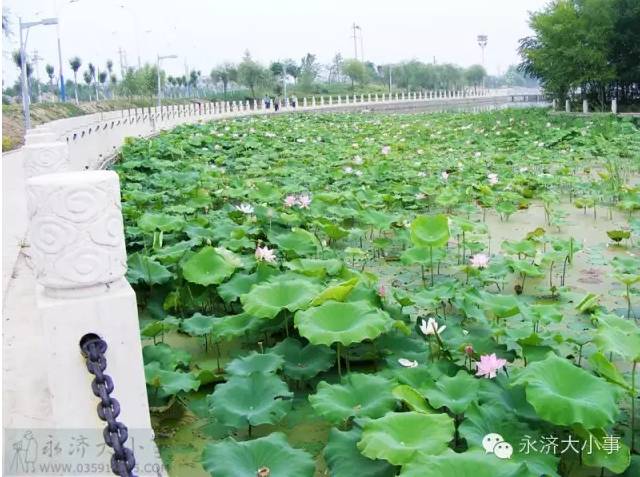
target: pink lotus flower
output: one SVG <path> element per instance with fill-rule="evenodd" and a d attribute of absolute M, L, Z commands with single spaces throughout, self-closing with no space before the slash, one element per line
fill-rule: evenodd
<path fill-rule="evenodd" d="M 301 194 L 297 199 L 298 204 L 300 208 L 307 209 L 311 203 L 311 197 L 307 194 Z"/>
<path fill-rule="evenodd" d="M 268 262 L 273 264 L 276 260 L 275 252 L 266 246 L 262 247 L 258 246 L 255 251 L 255 256 L 256 260 Z"/>
<path fill-rule="evenodd" d="M 380 283 L 377 289 L 377 292 L 380 297 L 383 298 L 387 296 L 387 290 L 384 284 L 382 283 Z"/>
<path fill-rule="evenodd" d="M 489 173 L 487 176 L 488 180 L 490 185 L 494 185 L 498 183 L 498 175 L 494 173 Z"/>
<path fill-rule="evenodd" d="M 480 358 L 480 362 L 477 363 L 477 371 L 476 376 L 483 376 L 488 379 L 495 378 L 497 374 L 497 371 L 501 369 L 505 366 L 507 362 L 505 359 L 501 359 L 497 358 L 495 352 L 490 355 L 482 355 Z"/>
<path fill-rule="evenodd" d="M 474 352 L 473 346 L 471 345 L 466 345 L 464 349 L 465 354 L 469 355 L 467 356 L 472 356 Z"/>
<path fill-rule="evenodd" d="M 444 171 L 441 174 L 442 179 L 445 181 L 447 181 L 449 176 L 448 172 Z"/>
<path fill-rule="evenodd" d="M 475 268 L 486 268 L 489 262 L 489 258 L 486 254 L 480 253 L 471 257 L 470 260 L 471 266 Z"/>
<path fill-rule="evenodd" d="M 383 155 L 387 155 L 389 154 L 391 150 L 390 146 L 383 146 L 381 150 L 381 152 Z"/>
<path fill-rule="evenodd" d="M 284 200 L 284 206 L 288 208 L 290 208 L 294 206 L 298 203 L 298 199 L 293 195 L 288 195 Z"/>

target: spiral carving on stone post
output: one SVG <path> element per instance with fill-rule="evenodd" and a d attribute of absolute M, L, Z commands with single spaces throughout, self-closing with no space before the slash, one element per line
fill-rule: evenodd
<path fill-rule="evenodd" d="M 126 272 L 126 255 L 118 175 L 112 171 L 91 171 L 48 174 L 27 180 L 27 190 L 29 213 L 31 223 L 30 236 L 31 251 L 37 282 L 44 286 L 48 295 L 63 296 L 85 295 L 88 288 L 95 288 L 119 280 Z"/>

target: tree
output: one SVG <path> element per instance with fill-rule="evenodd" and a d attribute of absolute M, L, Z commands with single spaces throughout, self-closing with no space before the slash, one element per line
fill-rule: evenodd
<path fill-rule="evenodd" d="M 219 65 L 212 70 L 210 74 L 211 79 L 216 83 L 221 82 L 223 86 L 223 92 L 225 99 L 226 97 L 229 83 L 237 80 L 237 70 L 236 66 L 230 63 L 224 63 Z"/>
<path fill-rule="evenodd" d="M 294 82 L 297 82 L 297 80 L 300 75 L 300 68 L 295 62 L 293 59 L 287 59 L 283 61 L 284 68 L 287 75 L 292 77 L 294 78 Z"/>
<path fill-rule="evenodd" d="M 336 82 L 340 82 L 341 78 L 341 74 L 343 70 L 343 58 L 340 53 L 336 53 L 329 67 L 328 81 L 329 83 Z"/>
<path fill-rule="evenodd" d="M 474 90 L 480 85 L 482 84 L 483 80 L 486 76 L 486 71 L 483 66 L 479 65 L 472 65 L 464 72 L 464 76 L 468 84 L 474 87 Z"/>
<path fill-rule="evenodd" d="M 238 66 L 237 76 L 239 83 L 249 88 L 250 89 L 252 98 L 256 98 L 255 88 L 265 81 L 265 69 L 251 58 L 249 51 L 246 51 L 242 61 Z"/>
<path fill-rule="evenodd" d="M 22 73 L 22 57 L 19 51 L 14 51 L 12 55 L 15 64 Z M 33 71 L 33 66 L 27 61 L 25 66 L 27 78 L 27 85 L 29 85 L 30 81 Z M 20 92 L 22 89 L 22 84 L 20 81 Z M 27 93 L 29 96 L 29 86 L 26 88 L 28 89 Z"/>
<path fill-rule="evenodd" d="M 3 34 L 5 38 L 9 38 L 12 34 L 10 26 L 10 19 L 9 17 L 10 13 L 9 9 L 3 7 L 2 16 L 2 28 Z"/>
<path fill-rule="evenodd" d="M 101 88 L 103 92 L 103 96 L 105 96 L 105 92 L 104 94 L 105 88 L 105 84 L 108 78 L 108 72 L 104 71 L 103 71 L 98 74 L 98 80 L 101 86 Z"/>
<path fill-rule="evenodd" d="M 343 61 L 342 67 L 342 71 L 351 81 L 352 91 L 355 91 L 355 84 L 357 81 L 362 87 L 365 83 L 366 76 L 366 72 L 365 65 L 360 61 L 356 59 L 348 59 Z"/>
<path fill-rule="evenodd" d="M 611 60 L 611 48 L 615 35 L 616 13 L 613 7 L 617 0 L 557 0 L 540 11 L 530 14 L 529 24 L 535 35 L 520 40 L 519 51 L 522 58 L 520 69 L 528 75 L 539 79 L 547 92 L 562 100 L 579 86 L 584 94 L 591 92 L 604 103 L 604 88 L 615 76 L 615 69 Z M 638 64 L 637 57 L 633 60 Z"/>
<path fill-rule="evenodd" d="M 54 88 L 54 84 L 53 80 L 54 76 L 54 68 L 51 64 L 46 64 L 45 67 L 45 71 L 47 75 L 49 78 L 50 91 L 53 92 Z"/>
<path fill-rule="evenodd" d="M 82 64 L 82 62 L 80 58 L 76 56 L 76 57 L 71 58 L 69 61 L 70 66 L 74 74 L 74 85 L 75 99 L 77 105 L 79 103 L 78 96 L 78 91 L 77 74 Z"/>
<path fill-rule="evenodd" d="M 110 59 L 109 58 L 106 62 L 106 67 L 109 74 L 111 74 L 113 69 L 113 61 Z"/>
<path fill-rule="evenodd" d="M 320 70 L 320 66 L 316 60 L 316 55 L 308 53 L 301 59 L 300 74 L 300 80 L 302 89 L 309 92 L 314 82 L 317 77 Z"/>

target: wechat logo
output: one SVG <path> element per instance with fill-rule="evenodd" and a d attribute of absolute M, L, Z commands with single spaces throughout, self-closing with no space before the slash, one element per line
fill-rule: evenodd
<path fill-rule="evenodd" d="M 503 437 L 499 434 L 495 433 L 491 433 L 486 435 L 485 435 L 482 441 L 482 445 L 486 452 L 487 453 L 493 453 L 497 457 L 501 459 L 510 459 L 513 453 L 513 448 L 511 444 L 505 441 Z"/>

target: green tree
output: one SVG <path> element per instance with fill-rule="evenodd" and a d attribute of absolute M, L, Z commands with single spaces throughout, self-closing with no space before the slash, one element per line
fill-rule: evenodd
<path fill-rule="evenodd" d="M 479 85 L 482 85 L 484 78 L 487 76 L 486 71 L 483 66 L 479 65 L 472 65 L 464 71 L 464 76 L 466 81 L 468 85 L 473 86 L 475 90 Z"/>
<path fill-rule="evenodd" d="M 246 51 L 242 61 L 238 66 L 237 75 L 239 83 L 250 89 L 252 98 L 256 99 L 256 88 L 265 81 L 266 73 L 264 67 L 252 59 L 249 51 Z"/>
<path fill-rule="evenodd" d="M 54 84 L 53 80 L 54 76 L 54 68 L 51 64 L 46 64 L 45 67 L 45 71 L 49 79 L 49 86 L 50 92 L 54 92 Z"/>
<path fill-rule="evenodd" d="M 236 66 L 230 63 L 224 63 L 217 66 L 211 71 L 210 76 L 212 80 L 216 83 L 222 83 L 223 87 L 223 92 L 225 99 L 227 95 L 228 87 L 229 83 L 237 80 L 237 70 Z"/>
<path fill-rule="evenodd" d="M 362 87 L 365 84 L 367 73 L 365 66 L 362 62 L 356 59 L 345 59 L 342 65 L 342 72 L 350 79 L 351 83 L 352 91 L 355 91 L 355 83 L 359 83 Z"/>
<path fill-rule="evenodd" d="M 78 89 L 77 74 L 82 64 L 80 57 L 75 56 L 69 60 L 69 63 L 74 75 L 74 86 L 75 100 L 77 105 L 79 103 L 78 94 Z"/>
<path fill-rule="evenodd" d="M 308 53 L 301 59 L 300 74 L 300 85 L 303 91 L 311 91 L 313 83 L 314 83 L 318 75 L 320 70 L 320 66 L 317 60 L 316 55 Z"/>
<path fill-rule="evenodd" d="M 529 23 L 534 35 L 520 40 L 519 52 L 522 58 L 520 69 L 530 76 L 540 79 L 542 85 L 547 92 L 562 100 L 579 86 L 585 95 L 590 91 L 604 104 L 605 87 L 615 76 L 615 70 L 610 60 L 615 21 L 614 0 L 557 0 L 542 10 L 531 14 Z"/>
<path fill-rule="evenodd" d="M 297 80 L 300 75 L 300 67 L 291 59 L 287 59 L 283 61 L 283 63 L 286 74 L 294 78 L 294 82 L 297 82 Z"/>

